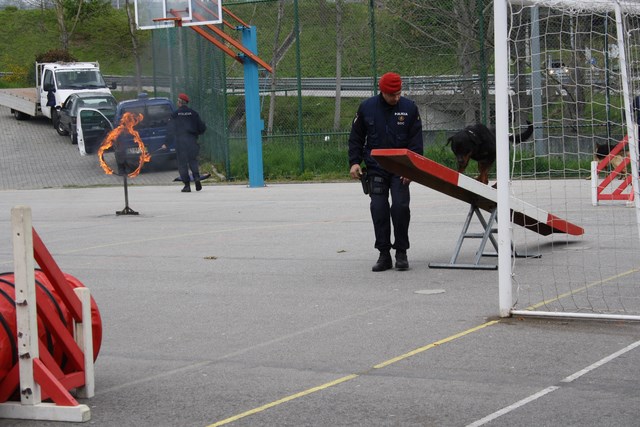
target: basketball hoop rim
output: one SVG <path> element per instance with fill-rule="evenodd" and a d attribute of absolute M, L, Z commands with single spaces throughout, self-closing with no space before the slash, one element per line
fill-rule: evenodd
<path fill-rule="evenodd" d="M 152 21 L 154 22 L 158 22 L 173 21 L 175 27 L 182 27 L 182 18 L 180 17 L 168 17 L 164 18 L 153 18 Z"/>

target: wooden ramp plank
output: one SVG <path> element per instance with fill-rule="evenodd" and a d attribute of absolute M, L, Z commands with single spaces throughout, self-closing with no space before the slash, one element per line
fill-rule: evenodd
<path fill-rule="evenodd" d="M 396 174 L 409 178 L 413 181 L 460 200 L 475 205 L 481 209 L 490 212 L 497 206 L 497 190 L 478 181 L 406 149 L 373 149 L 371 155 L 385 169 Z M 560 218 L 514 197 L 510 197 L 511 214 L 514 223 L 527 229 L 546 236 L 552 233 L 565 233 L 578 236 L 584 234 L 583 228 Z"/>

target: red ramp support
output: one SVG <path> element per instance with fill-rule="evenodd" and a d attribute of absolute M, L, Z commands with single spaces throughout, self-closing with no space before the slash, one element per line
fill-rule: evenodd
<path fill-rule="evenodd" d="M 82 422 L 90 420 L 89 406 L 79 404 L 69 391 L 76 390 L 78 396 L 87 398 L 94 396 L 94 361 L 101 342 L 101 323 L 99 313 L 88 289 L 71 276 L 63 274 L 32 227 L 30 207 L 20 206 L 12 209 L 12 221 L 14 256 L 14 273 L 7 273 L 0 278 L 5 295 L 9 289 L 14 292 L 14 304 L 3 304 L 0 308 L 0 315 L 12 325 L 11 330 L 15 335 L 7 337 L 13 345 L 0 349 L 0 352 L 13 351 L 18 353 L 2 360 L 9 360 L 9 368 L 0 365 L 0 418 L 26 419 L 75 422 Z M 36 259 L 42 271 L 36 271 L 33 264 Z"/>
<path fill-rule="evenodd" d="M 632 186 L 632 176 L 627 172 L 630 161 L 629 152 L 627 148 L 628 144 L 628 136 L 625 136 L 610 152 L 605 158 L 599 161 L 592 161 L 591 166 L 592 205 L 597 206 L 600 201 L 616 201 L 620 200 L 630 203 L 634 200 L 634 194 Z M 606 173 L 605 177 L 601 182 L 599 179 L 601 173 Z M 614 166 L 612 170 L 610 166 Z"/>

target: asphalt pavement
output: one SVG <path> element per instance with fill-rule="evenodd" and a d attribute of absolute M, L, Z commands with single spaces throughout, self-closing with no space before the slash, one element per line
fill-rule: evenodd
<path fill-rule="evenodd" d="M 0 106 L 0 121 L 2 128 L 0 144 L 0 157 L 2 161 L 2 171 L 0 175 L 0 190 L 24 190 L 50 188 L 65 188 L 107 186 L 123 186 L 123 179 L 118 176 L 105 174 L 96 155 L 81 156 L 76 145 L 72 145 L 70 136 L 60 136 L 53 128 L 49 119 L 42 117 L 21 121 L 13 119 L 8 108 Z M 169 185 L 178 175 L 176 170 L 153 168 L 129 180 L 129 185 Z"/>
<path fill-rule="evenodd" d="M 0 263 L 4 272 L 13 268 L 10 209 L 18 204 L 31 207 L 34 226 L 62 270 L 75 276 L 91 290 L 100 310 L 104 326 L 102 347 L 96 363 L 96 396 L 79 401 L 91 407 L 91 426 L 469 426 L 637 426 L 640 418 L 640 324 L 628 322 L 566 321 L 498 317 L 498 272 L 430 269 L 429 262 L 448 262 L 467 211 L 466 204 L 412 183 L 412 216 L 408 271 L 370 272 L 376 255 L 366 197 L 357 182 L 268 185 L 264 188 L 208 183 L 201 192 L 181 193 L 172 170 L 146 172 L 131 181 L 127 203 L 139 215 L 115 215 L 126 204 L 120 178 L 103 174 L 94 156 L 80 156 L 68 137 L 60 137 L 46 120 L 17 121 L 0 106 L 0 237 Z M 1 426 L 59 426 L 67 423 L 4 419 Z M 522 260 L 521 274 L 538 275 L 540 259 Z"/>

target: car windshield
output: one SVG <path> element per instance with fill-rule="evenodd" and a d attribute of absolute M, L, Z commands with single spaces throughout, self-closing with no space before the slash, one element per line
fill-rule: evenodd
<path fill-rule="evenodd" d="M 117 104 L 115 99 L 111 97 L 92 97 L 90 98 L 80 98 L 74 103 L 75 111 L 80 108 L 92 108 L 101 110 L 106 109 L 111 110 L 115 110 Z"/>
<path fill-rule="evenodd" d="M 145 105 L 128 107 L 123 109 L 122 113 L 129 112 L 143 114 L 143 121 L 137 125 L 137 128 L 141 129 L 162 127 L 166 126 L 172 113 L 170 105 L 166 104 L 161 104 L 159 105 Z"/>
<path fill-rule="evenodd" d="M 60 70 L 56 72 L 56 77 L 58 84 L 58 88 L 63 89 L 72 89 L 89 88 L 94 89 L 107 87 L 105 82 L 101 74 L 98 70 Z"/>

